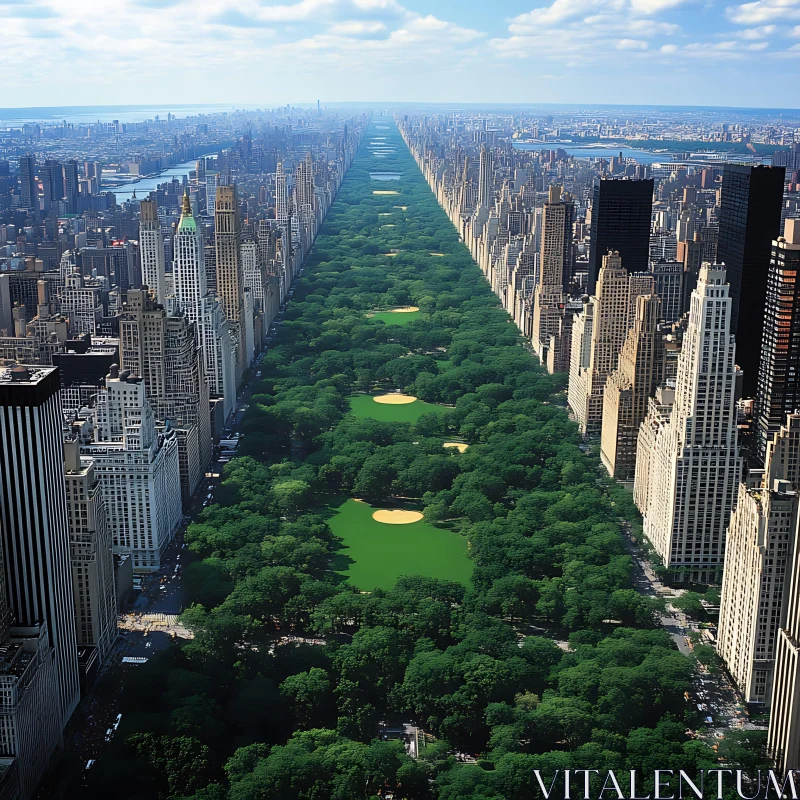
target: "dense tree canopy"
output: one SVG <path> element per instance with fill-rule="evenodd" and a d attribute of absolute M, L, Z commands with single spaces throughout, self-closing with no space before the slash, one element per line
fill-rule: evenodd
<path fill-rule="evenodd" d="M 194 604 L 183 615 L 195 638 L 139 669 L 130 682 L 123 758 L 147 767 L 127 771 L 127 790 L 114 781 L 116 797 L 159 798 L 181 794 L 199 800 L 282 800 L 286 798 L 371 798 L 392 788 L 395 797 L 502 800 L 533 795 L 531 768 L 637 768 L 658 761 L 690 769 L 715 755 L 684 735 L 692 665 L 656 625 L 659 602 L 635 593 L 619 522 L 636 514 L 630 502 L 601 477 L 596 457 L 585 453 L 564 407 L 562 379 L 542 370 L 487 285 L 394 131 L 384 131 L 399 147 L 383 164 L 402 174 L 397 196 L 372 195 L 369 152 L 362 149 L 319 236 L 275 342 L 260 366 L 263 374 L 243 424 L 242 455 L 228 463 L 216 501 L 186 533 L 193 560 L 185 579 Z M 476 568 L 470 586 L 418 576 L 403 577 L 391 591 L 359 592 L 340 575 L 341 546 L 326 523 L 334 499 L 349 495 L 380 501 L 392 495 L 415 499 L 429 520 L 465 536 Z M 347 412 L 350 394 L 400 389 L 447 408 L 408 424 L 357 418 Z M 418 760 L 410 759 L 398 743 L 379 740 L 380 724 L 396 725 L 416 722 L 432 737 Z M 387 325 L 369 312 L 411 303 L 423 312 L 407 325 Z M 110 772 L 99 764 L 89 794 L 102 797 Z M 443 437 L 457 437 L 471 445 L 463 454 L 442 448 Z M 481 755 L 477 765 L 457 762 L 454 752 Z M 286 637 L 322 637 L 325 645 L 288 641 Z"/>

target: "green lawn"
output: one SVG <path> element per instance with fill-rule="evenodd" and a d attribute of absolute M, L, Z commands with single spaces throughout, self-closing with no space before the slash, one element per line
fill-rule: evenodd
<path fill-rule="evenodd" d="M 415 574 L 460 582 L 467 585 L 473 570 L 473 562 L 468 558 L 466 539 L 453 531 L 437 528 L 423 521 L 400 525 L 380 523 L 372 519 L 373 506 L 350 499 L 336 509 L 336 514 L 328 521 L 332 531 L 342 539 L 346 549 L 340 554 L 353 560 L 343 571 L 350 583 L 365 591 L 370 591 L 376 588 L 391 589 L 399 576 Z"/>
<path fill-rule="evenodd" d="M 370 318 L 382 321 L 388 325 L 402 325 L 407 324 L 420 317 L 421 311 L 401 312 L 388 312 L 374 312 Z"/>
<path fill-rule="evenodd" d="M 445 413 L 449 410 L 442 406 L 417 400 L 410 404 L 400 405 L 381 404 L 374 401 L 372 396 L 360 394 L 351 396 L 349 400 L 352 414 L 360 418 L 373 418 L 381 421 L 414 423 L 423 414 L 432 412 Z"/>

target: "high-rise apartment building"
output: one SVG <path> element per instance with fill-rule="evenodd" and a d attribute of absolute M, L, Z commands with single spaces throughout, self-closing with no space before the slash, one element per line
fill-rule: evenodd
<path fill-rule="evenodd" d="M 147 399 L 143 379 L 120 371 L 114 366 L 99 393 L 95 409 L 81 412 L 84 423 L 73 423 L 73 429 L 81 444 L 81 453 L 92 458 L 101 485 L 116 552 L 131 553 L 135 571 L 152 572 L 159 570 L 162 556 L 181 520 L 182 510 L 177 435 L 168 425 L 162 430 L 157 430 L 152 407 Z"/>
<path fill-rule="evenodd" d="M 493 151 L 483 143 L 480 148 L 479 165 L 478 196 L 478 207 L 487 212 L 493 203 L 494 191 L 494 160 Z"/>
<path fill-rule="evenodd" d="M 745 397 L 755 397 L 757 387 L 766 300 L 767 280 L 772 242 L 779 238 L 785 171 L 784 167 L 752 166 L 725 164 L 720 199 L 720 216 L 717 261 L 725 265 L 731 289 L 732 311 L 732 329 L 737 341 L 737 362 L 743 372 L 743 392 Z"/>
<path fill-rule="evenodd" d="M 557 336 L 564 307 L 564 286 L 567 249 L 571 241 L 571 227 L 568 233 L 566 229 L 571 217 L 568 213 L 569 197 L 561 199 L 561 187 L 553 184 L 549 188 L 548 202 L 544 206 L 542 214 L 542 227 L 540 241 L 539 268 L 539 279 L 534 292 L 533 325 L 533 347 L 541 363 L 546 366 L 548 362 L 548 349 L 552 337 Z"/>
<path fill-rule="evenodd" d="M 156 199 L 141 200 L 140 207 L 140 222 L 139 245 L 142 276 L 142 284 L 150 288 L 159 304 L 164 304 L 166 300 L 165 279 L 165 261 L 164 240 L 158 215 Z"/>
<path fill-rule="evenodd" d="M 588 302 L 593 306 L 591 330 L 584 322 L 573 326 L 568 402 L 577 420 L 581 433 L 585 435 L 599 435 L 601 430 L 603 415 L 603 395 L 607 378 L 617 367 L 619 354 L 634 319 L 637 297 L 642 294 L 652 294 L 654 278 L 648 273 L 632 275 L 624 268 L 620 255 L 615 252 L 605 256 L 598 281 L 596 295 Z"/>
<path fill-rule="evenodd" d="M 610 251 L 618 251 L 625 269 L 630 273 L 647 271 L 649 262 L 651 222 L 654 181 L 650 179 L 644 180 L 632 180 L 596 179 L 594 184 L 591 214 L 589 261 L 589 293 L 594 295 L 599 274 L 605 255 Z"/>
<path fill-rule="evenodd" d="M 288 225 L 290 213 L 289 206 L 289 196 L 287 184 L 287 177 L 284 171 L 283 163 L 279 161 L 276 171 L 276 190 L 275 194 L 276 206 L 275 210 L 276 214 L 276 219 L 279 226 L 284 227 Z"/>
<path fill-rule="evenodd" d="M 738 454 L 735 393 L 735 338 L 730 330 L 731 301 L 724 267 L 704 265 L 691 300 L 689 322 L 678 361 L 675 396 L 668 423 L 659 430 L 650 453 L 639 454 L 649 463 L 647 505 L 640 509 L 644 517 L 644 533 L 677 581 L 716 582 L 720 579 L 725 552 L 725 536 L 741 473 L 741 462 Z"/>
<path fill-rule="evenodd" d="M 264 291 L 266 283 L 266 275 L 262 259 L 259 252 L 258 246 L 254 240 L 248 239 L 241 243 L 240 254 L 242 269 L 243 285 L 252 290 L 255 309 L 264 309 Z"/>
<path fill-rule="evenodd" d="M 177 435 L 182 495 L 185 503 L 193 495 L 203 476 L 212 454 L 208 385 L 205 378 L 203 352 L 199 344 L 194 324 L 182 311 L 170 315 L 165 308 L 157 304 L 142 290 L 128 290 L 127 303 L 120 319 L 120 368 L 143 379 L 147 396 L 157 420 L 169 423 Z"/>
<path fill-rule="evenodd" d="M 117 635 L 117 609 L 111 534 L 99 481 L 96 476 L 93 459 L 80 456 L 78 440 L 70 439 L 64 442 L 66 488 L 72 570 L 72 579 L 77 642 L 78 646 L 96 649 L 98 663 L 102 663 L 111 652 Z"/>
<path fill-rule="evenodd" d="M 36 159 L 34 154 L 29 154 L 20 157 L 19 162 L 20 196 L 20 206 L 25 209 L 38 210 L 38 188 L 35 177 L 36 167 Z"/>
<path fill-rule="evenodd" d="M 611 476 L 623 481 L 632 481 L 635 474 L 637 444 L 640 426 L 647 412 L 649 400 L 661 378 L 662 357 L 659 324 L 662 306 L 660 298 L 655 294 L 638 296 L 633 324 L 619 354 L 617 369 L 612 372 L 606 381 L 603 400 L 603 414 L 601 444 L 601 460 Z"/>
<path fill-rule="evenodd" d="M 728 527 L 717 649 L 747 704 L 770 705 L 773 673 L 778 632 L 796 544 L 798 513 L 798 488 L 800 484 L 800 414 L 790 414 L 768 446 L 764 469 L 750 469 L 745 482 L 739 485 L 738 499 Z"/>
<path fill-rule="evenodd" d="M 756 395 L 757 435 L 758 458 L 763 462 L 766 455 L 767 444 L 780 429 L 788 413 L 800 409 L 800 220 L 787 218 L 783 237 L 772 242 L 767 278 L 763 333 Z"/>
<path fill-rule="evenodd" d="M 62 730 L 76 708 L 80 696 L 74 611 L 73 606 L 69 530 L 64 477 L 62 435 L 62 412 L 59 395 L 60 386 L 57 368 L 19 365 L 0 371 L 0 527 L 8 604 L 16 625 L 30 629 L 45 623 L 58 686 L 58 711 Z"/>
<path fill-rule="evenodd" d="M 217 290 L 229 327 L 230 336 L 234 344 L 236 361 L 236 387 L 240 384 L 247 364 L 242 326 L 243 316 L 243 287 L 240 257 L 241 227 L 238 201 L 235 186 L 224 185 L 218 187 L 215 208 L 215 231 Z"/>

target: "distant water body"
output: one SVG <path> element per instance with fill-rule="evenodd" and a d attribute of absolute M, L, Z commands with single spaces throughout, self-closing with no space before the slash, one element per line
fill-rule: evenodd
<path fill-rule="evenodd" d="M 593 158 L 601 158 L 610 159 L 621 154 L 626 158 L 634 159 L 640 163 L 669 163 L 673 160 L 670 152 L 659 153 L 627 147 L 581 147 L 555 143 L 536 143 L 514 142 L 514 148 L 522 150 L 555 150 L 560 149 L 575 157 L 584 159 Z"/>
<path fill-rule="evenodd" d="M 106 186 L 102 187 L 102 191 L 113 191 L 118 205 L 130 200 L 135 190 L 138 199 L 146 199 L 148 193 L 157 189 L 158 185 L 170 181 L 176 176 L 180 181 L 184 175 L 187 179 L 190 171 L 195 169 L 196 161 L 192 160 L 172 167 L 151 177 L 144 178 L 137 182 L 124 183 L 116 187 Z"/>
<path fill-rule="evenodd" d="M 234 111 L 237 106 L 225 104 L 206 105 L 86 106 L 7 108 L 0 108 L 0 125 L 11 126 L 29 123 L 57 123 L 65 120 L 69 123 L 87 124 L 117 120 L 121 122 L 139 122 L 158 117 L 165 119 L 170 112 L 177 118 Z"/>

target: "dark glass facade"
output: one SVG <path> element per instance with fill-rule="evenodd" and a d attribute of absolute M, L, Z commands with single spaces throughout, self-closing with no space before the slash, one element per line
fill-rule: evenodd
<path fill-rule="evenodd" d="M 773 245 L 767 278 L 763 338 L 758 376 L 756 409 L 758 428 L 758 457 L 762 464 L 765 458 L 767 444 L 786 421 L 786 415 L 800 409 L 800 281 L 800 246 L 780 241 Z"/>
<path fill-rule="evenodd" d="M 624 268 L 630 273 L 647 271 L 649 263 L 649 249 L 654 181 L 650 179 L 644 180 L 625 180 L 597 179 L 594 184 L 590 237 L 589 270 L 589 293 L 594 294 L 597 280 L 604 256 L 610 251 L 619 251 Z"/>
<path fill-rule="evenodd" d="M 779 237 L 785 171 L 784 167 L 752 166 L 725 164 L 723 175 L 717 260 L 726 267 L 732 302 L 732 329 L 736 336 L 736 361 L 743 371 L 743 397 L 754 397 L 757 389 L 769 267 L 772 242 Z"/>

